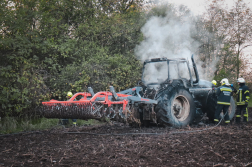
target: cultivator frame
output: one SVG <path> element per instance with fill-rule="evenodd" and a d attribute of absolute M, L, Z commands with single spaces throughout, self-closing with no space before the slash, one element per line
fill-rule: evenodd
<path fill-rule="evenodd" d="M 153 106 L 153 104 L 157 104 L 157 101 L 152 99 L 144 98 L 140 96 L 139 92 L 143 88 L 139 87 L 135 87 L 131 89 L 126 90 L 122 92 L 116 93 L 113 86 L 110 86 L 110 91 L 103 91 L 95 93 L 94 95 L 93 90 L 90 86 L 88 89 L 89 93 L 87 92 L 79 92 L 73 95 L 68 101 L 64 101 L 52 100 L 46 102 L 42 102 L 43 108 L 42 106 L 41 115 L 47 118 L 54 118 L 77 119 L 100 119 L 105 117 L 119 121 L 124 122 L 136 122 L 140 124 L 139 112 L 137 111 L 140 106 L 145 106 L 149 105 Z M 79 100 L 74 100 L 79 96 L 83 97 Z M 152 114 L 154 114 L 154 111 L 152 107 Z"/>

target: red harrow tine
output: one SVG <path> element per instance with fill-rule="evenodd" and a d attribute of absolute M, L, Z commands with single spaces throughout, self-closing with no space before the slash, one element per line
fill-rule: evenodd
<path fill-rule="evenodd" d="M 106 115 L 106 111 L 104 111 L 101 109 L 108 108 L 110 112 L 110 109 L 113 108 L 113 105 L 122 105 L 123 110 L 124 112 L 128 103 L 127 97 L 131 95 L 119 94 L 116 95 L 121 98 L 119 101 L 113 101 L 113 96 L 111 92 L 105 92 L 107 91 L 103 92 L 99 92 L 97 93 L 92 97 L 91 98 L 91 94 L 86 92 L 81 92 L 74 94 L 74 96 L 67 101 L 61 101 L 53 100 L 53 99 L 47 102 L 42 102 L 43 106 L 41 113 L 44 117 L 51 118 L 67 118 L 88 119 L 92 118 L 94 119 L 98 119 L 104 116 L 106 116 L 112 115 L 111 113 L 107 115 Z M 83 96 L 83 98 L 79 100 L 75 100 L 77 96 L 81 96 L 79 95 Z M 113 116 L 116 114 L 114 112 Z"/>

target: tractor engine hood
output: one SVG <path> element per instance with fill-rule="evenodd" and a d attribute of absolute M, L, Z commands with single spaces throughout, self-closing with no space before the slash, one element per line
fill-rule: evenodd
<path fill-rule="evenodd" d="M 198 83 L 198 87 L 203 88 L 212 88 L 212 84 L 213 85 L 210 81 L 205 80 L 201 80 L 201 78 Z"/>

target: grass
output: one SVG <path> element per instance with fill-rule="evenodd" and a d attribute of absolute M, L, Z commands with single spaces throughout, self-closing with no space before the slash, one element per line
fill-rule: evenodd
<path fill-rule="evenodd" d="M 59 125 L 59 119 L 49 119 L 45 118 L 33 119 L 24 118 L 22 119 L 18 119 L 14 117 L 7 117 L 0 119 L 0 134 L 5 134 L 16 133 L 26 131 L 31 131 L 48 129 L 56 126 Z M 105 123 L 97 120 L 91 119 L 89 120 L 77 120 L 77 124 L 78 126 L 89 125 L 94 125 L 101 124 Z M 73 120 L 69 119 L 69 124 L 66 126 L 68 126 L 72 125 L 72 121 Z"/>
<path fill-rule="evenodd" d="M 45 129 L 50 128 L 57 125 L 58 123 L 58 119 L 50 119 L 42 118 L 34 120 L 25 118 L 24 119 L 20 119 L 13 117 L 6 117 L 0 120 L 0 133 L 3 134 L 15 133 L 25 131 L 41 130 Z"/>

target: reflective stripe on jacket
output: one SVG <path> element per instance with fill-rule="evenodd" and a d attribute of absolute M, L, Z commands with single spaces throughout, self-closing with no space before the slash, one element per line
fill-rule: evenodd
<path fill-rule="evenodd" d="M 232 89 L 228 86 L 224 85 L 219 87 L 216 89 L 216 95 L 218 96 L 217 100 L 217 104 L 228 105 L 230 105 L 230 102 L 232 94 Z"/>
<path fill-rule="evenodd" d="M 249 101 L 250 97 L 249 91 L 248 87 L 244 84 L 241 84 L 238 91 L 237 92 L 237 105 L 245 105 L 245 101 L 247 103 Z"/>

